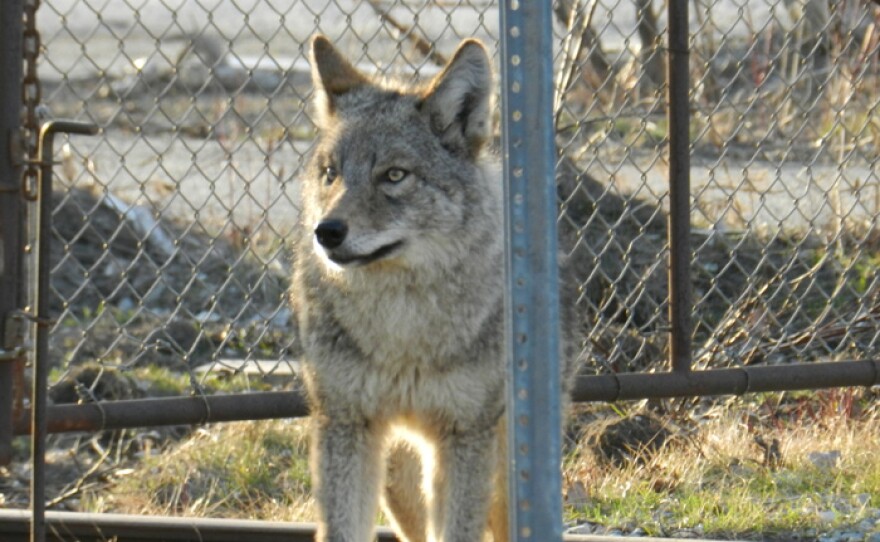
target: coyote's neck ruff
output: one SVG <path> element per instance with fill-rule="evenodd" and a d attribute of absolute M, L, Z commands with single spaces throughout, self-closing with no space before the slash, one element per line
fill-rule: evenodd
<path fill-rule="evenodd" d="M 504 399 L 502 186 L 498 166 L 487 152 L 490 140 L 493 87 L 491 64 L 483 45 L 466 40 L 443 71 L 426 86 L 410 87 L 377 81 L 357 71 L 323 36 L 312 41 L 312 63 L 320 137 L 303 178 L 303 208 L 296 247 L 292 296 L 304 349 L 304 373 L 313 412 L 313 469 L 321 526 L 319 541 L 358 542 L 371 540 L 379 495 L 403 540 L 479 542 L 491 533 L 497 542 L 507 539 L 503 425 Z"/>

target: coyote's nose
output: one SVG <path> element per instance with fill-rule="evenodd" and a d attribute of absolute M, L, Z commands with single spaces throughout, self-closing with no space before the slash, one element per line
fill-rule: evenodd
<path fill-rule="evenodd" d="M 319 243 L 324 247 L 330 249 L 336 248 L 342 244 L 348 232 L 348 227 L 344 221 L 336 219 L 328 219 L 320 222 L 315 229 L 315 235 Z"/>

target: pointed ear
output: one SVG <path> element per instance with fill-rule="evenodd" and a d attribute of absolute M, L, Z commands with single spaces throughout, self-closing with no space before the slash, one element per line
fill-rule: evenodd
<path fill-rule="evenodd" d="M 311 42 L 311 68 L 313 84 L 315 89 L 314 102 L 319 124 L 323 124 L 333 116 L 337 110 L 339 97 L 358 87 L 369 84 L 368 78 L 362 74 L 345 59 L 324 35 L 316 35 Z"/>
<path fill-rule="evenodd" d="M 452 59 L 443 70 L 432 82 L 423 95 L 422 109 L 428 116 L 432 129 L 441 139 L 445 147 L 453 152 L 462 153 L 472 158 L 476 157 L 491 137 L 491 115 L 494 92 L 491 61 L 485 47 L 477 40 L 466 40 L 459 47 Z"/>

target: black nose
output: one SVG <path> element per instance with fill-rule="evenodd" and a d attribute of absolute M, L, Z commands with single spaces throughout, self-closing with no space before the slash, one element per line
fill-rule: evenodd
<path fill-rule="evenodd" d="M 348 231 L 347 225 L 344 221 L 335 219 L 328 219 L 320 222 L 315 229 L 315 235 L 319 243 L 325 248 L 332 249 L 341 245 L 345 239 Z"/>

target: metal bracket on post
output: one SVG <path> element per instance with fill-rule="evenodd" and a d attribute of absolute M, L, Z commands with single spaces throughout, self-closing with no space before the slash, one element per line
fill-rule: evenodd
<path fill-rule="evenodd" d="M 561 405 L 558 270 L 556 227 L 557 216 L 555 174 L 556 152 L 552 110 L 553 95 L 552 16 L 550 2 L 506 0 L 501 5 L 502 130 L 506 208 L 506 288 L 509 378 L 508 383 L 509 516 L 511 540 L 519 542 L 556 542 L 562 540 L 561 455 Z"/>
<path fill-rule="evenodd" d="M 62 133 L 92 135 L 98 132 L 98 126 L 78 122 L 58 120 L 45 123 L 40 129 L 38 150 L 39 170 L 37 220 L 37 290 L 35 302 L 36 313 L 32 319 L 34 323 L 35 350 L 32 385 L 31 434 L 33 469 L 31 480 L 31 499 L 32 513 L 31 542 L 44 542 L 46 532 L 45 509 L 45 463 L 47 424 L 48 350 L 49 316 L 49 284 L 51 267 L 50 256 L 52 201 L 52 176 L 55 133 Z"/>

